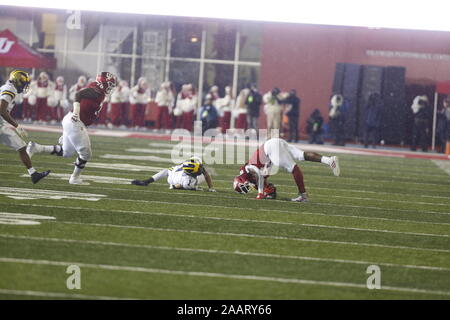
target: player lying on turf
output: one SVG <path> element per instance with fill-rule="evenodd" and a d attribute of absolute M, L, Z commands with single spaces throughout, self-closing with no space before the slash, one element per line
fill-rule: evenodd
<path fill-rule="evenodd" d="M 26 151 L 26 144 L 23 139 L 27 134 L 25 130 L 11 117 L 10 112 L 14 106 L 17 94 L 27 91 L 30 81 L 28 73 L 19 70 L 15 70 L 11 72 L 9 79 L 0 89 L 0 142 L 7 146 L 12 148 L 18 151 L 21 160 L 27 169 L 33 183 L 35 184 L 50 173 L 50 171 L 38 172 L 33 168 L 31 160 Z M 7 123 L 14 127 L 14 129 L 8 126 Z"/>
<path fill-rule="evenodd" d="M 256 199 L 272 199 L 276 197 L 276 188 L 267 182 L 272 166 L 276 166 L 284 169 L 292 174 L 298 188 L 299 194 L 298 196 L 291 201 L 302 202 L 307 202 L 307 195 L 304 183 L 302 172 L 294 160 L 305 161 L 320 162 L 329 165 L 332 169 L 335 176 L 339 176 L 340 170 L 338 159 L 336 156 L 328 157 L 312 152 L 305 152 L 288 143 L 284 140 L 279 138 L 272 138 L 267 141 L 257 150 L 254 153 L 246 164 L 240 168 L 240 175 L 235 177 L 233 185 L 235 191 L 239 193 L 248 193 L 251 187 L 258 188 L 258 194 Z"/>
<path fill-rule="evenodd" d="M 135 180 L 131 181 L 131 184 L 142 186 L 149 186 L 147 185 L 166 177 L 170 189 L 199 190 L 198 184 L 200 183 L 199 179 L 202 174 L 208 186 L 208 191 L 212 192 L 216 192 L 213 186 L 211 177 L 207 171 L 200 158 L 194 157 L 176 166 L 162 170 L 148 179 L 144 180 Z"/>
<path fill-rule="evenodd" d="M 41 145 L 30 141 L 27 148 L 27 152 L 30 157 L 35 153 L 44 152 L 59 156 L 70 157 L 76 152 L 78 156 L 74 164 L 74 170 L 69 180 L 69 184 L 81 184 L 82 180 L 80 176 L 81 172 L 92 155 L 90 139 L 86 127 L 92 124 L 96 119 L 101 110 L 105 98 L 117 84 L 116 76 L 108 72 L 102 72 L 96 76 L 96 81 L 91 83 L 85 88 L 76 93 L 72 111 L 68 113 L 62 120 L 63 134 L 59 142 L 61 145 Z"/>

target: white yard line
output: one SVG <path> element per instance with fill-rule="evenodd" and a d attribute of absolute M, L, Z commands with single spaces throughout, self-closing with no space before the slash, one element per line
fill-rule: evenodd
<path fill-rule="evenodd" d="M 331 203 L 311 202 L 307 205 L 323 206 L 342 207 L 368 209 L 401 212 L 409 212 L 421 214 L 427 214 L 450 215 L 450 212 L 444 212 L 421 210 L 414 210 L 406 209 L 365 206 L 351 205 Z M 185 205 L 209 207 L 227 208 L 232 209 L 237 209 L 237 207 L 221 206 L 205 204 L 191 204 L 176 202 L 170 202 L 151 200 L 139 200 L 121 199 L 117 198 L 115 199 L 109 198 L 109 200 L 128 201 L 148 203 L 152 202 L 170 205 Z M 130 193 L 131 189 L 112 188 L 83 185 L 84 188 L 119 191 L 126 191 Z M 241 196 L 234 197 L 222 196 L 217 193 L 213 196 L 225 199 L 243 200 L 248 201 L 253 201 L 253 198 L 245 198 Z M 257 210 L 279 212 L 296 213 L 300 213 L 300 211 L 274 210 L 258 208 Z M 177 192 L 172 190 L 170 194 L 187 195 L 189 191 Z M 156 189 L 150 189 L 148 193 L 156 193 L 169 194 L 170 193 L 155 190 Z M 197 192 L 195 196 L 204 197 L 212 197 L 209 195 Z M 144 188 L 138 187 L 136 190 L 142 193 L 146 192 Z M 286 202 L 286 200 L 266 200 L 272 202 L 280 201 L 282 202 Z M 16 180 L 7 180 L 11 182 Z M 377 218 L 381 220 L 386 218 Z M 339 216 L 338 214 L 333 216 Z"/>
<path fill-rule="evenodd" d="M 264 281 L 271 282 L 321 286 L 344 287 L 363 289 L 368 290 L 365 284 L 327 281 L 320 281 L 303 279 L 274 277 L 251 275 L 232 274 L 177 270 L 160 269 L 143 267 L 110 265 L 98 264 L 92 264 L 76 262 L 53 261 L 43 260 L 23 259 L 7 258 L 0 258 L 0 262 L 9 263 L 17 263 L 37 265 L 66 266 L 73 264 L 77 265 L 81 268 L 88 268 L 105 270 L 137 272 L 163 274 L 188 276 L 199 277 L 218 278 L 257 281 Z M 424 289 L 397 287 L 383 286 L 380 290 L 427 294 L 442 295 L 450 295 L 449 291 L 428 290 Z"/>
<path fill-rule="evenodd" d="M 290 222 L 272 221 L 252 219 L 232 218 L 219 217 L 182 214 L 173 213 L 157 212 L 129 211 L 131 210 L 103 209 L 97 208 L 93 209 L 80 207 L 76 207 L 76 210 L 80 210 L 82 212 L 85 210 L 96 213 L 101 212 L 113 213 L 136 214 L 155 216 L 175 217 L 195 219 L 213 220 L 220 221 L 228 221 L 241 222 L 258 223 L 280 225 L 286 225 L 317 228 L 325 228 L 356 231 L 374 232 L 398 234 L 431 237 L 438 237 L 449 238 L 450 235 L 444 234 L 424 233 L 379 229 L 375 229 L 352 227 L 345 227 L 332 225 L 314 224 L 308 223 Z M 71 207 L 64 207 L 60 206 L 60 208 L 68 209 Z"/>
<path fill-rule="evenodd" d="M 435 165 L 441 169 L 449 175 L 450 175 L 450 161 L 442 160 L 432 160 L 432 161 Z M 450 184 L 450 181 L 449 182 Z"/>
<path fill-rule="evenodd" d="M 68 199 L 72 199 L 92 201 L 98 201 L 102 198 L 106 197 L 105 195 L 99 194 L 82 193 L 63 191 L 40 189 L 17 188 L 9 187 L 0 187 L 0 195 L 4 195 L 10 198 L 15 199 L 21 200 L 42 199 L 51 199 L 55 200 Z"/>
<path fill-rule="evenodd" d="M 321 206 L 342 207 L 367 209 L 387 211 L 404 212 L 409 212 L 421 214 L 427 214 L 450 215 L 450 212 L 444 212 L 421 210 L 415 210 L 395 208 L 391 208 L 367 206 L 350 205 L 334 203 L 310 202 L 309 205 L 317 206 Z M 203 204 L 191 204 L 176 202 L 170 202 L 150 200 L 137 200 L 114 198 L 108 198 L 109 200 L 128 201 L 146 203 L 158 203 L 170 205 L 188 205 L 192 206 L 215 207 L 236 209 L 237 207 L 222 206 Z M 19 199 L 29 199 L 26 197 L 35 197 L 33 193 L 22 196 L 16 193 L 5 192 L 2 194 L 7 194 L 9 197 Z M 98 187 L 86 185 L 83 185 L 83 188 L 107 190 L 121 190 L 129 192 L 131 189 L 108 188 L 106 187 Z M 220 198 L 238 200 L 240 196 L 234 197 L 221 196 L 217 194 L 213 195 Z M 294 213 L 294 211 L 278 210 L 269 210 L 269 211 Z M 167 194 L 169 193 L 155 190 L 151 190 L 151 193 L 160 193 Z M 183 195 L 188 193 L 174 191 L 170 193 Z M 211 197 L 208 195 L 204 195 L 198 192 L 195 196 L 206 197 Z M 99 198 L 95 198 L 87 199 L 83 198 L 83 200 L 99 201 Z M 279 201 L 286 202 L 286 200 L 265 200 L 267 201 L 274 202 Z M 241 199 L 248 201 L 252 201 L 255 199 L 243 198 Z M 371 198 L 355 198 L 360 200 L 364 199 L 369 200 L 369 199 L 376 200 Z M 258 210 L 268 211 L 267 209 L 262 209 L 258 208 Z M 141 190 L 145 192 L 143 188 L 135 190 Z M 1 191 L 2 187 L 0 187 L 0 195 Z M 43 189 L 35 189 L 39 191 Z M 45 198 L 49 198 L 47 194 Z M 318 195 L 319 199 L 322 196 Z M 67 194 L 71 194 L 69 191 Z"/>
<path fill-rule="evenodd" d="M 326 258 L 322 258 L 306 256 L 298 256 L 264 253 L 254 252 L 232 251 L 193 248 L 145 245 L 124 243 L 89 240 L 82 240 L 59 238 L 37 237 L 10 235 L 12 234 L 0 234 L 0 237 L 6 238 L 30 240 L 37 241 L 60 242 L 83 244 L 89 244 L 105 246 L 113 246 L 150 249 L 187 252 L 230 255 L 251 256 L 258 257 L 284 259 L 326 262 L 349 264 L 372 265 L 372 264 L 389 267 L 405 268 L 426 270 L 441 271 L 450 271 L 450 268 L 430 266 L 406 265 L 390 263 L 385 263 L 365 261 L 341 259 Z"/>
<path fill-rule="evenodd" d="M 373 243 L 366 243 L 346 241 L 341 241 L 325 240 L 278 236 L 264 235 L 240 233 L 220 232 L 189 230 L 180 229 L 164 228 L 148 227 L 124 225 L 105 224 L 95 223 L 68 222 L 66 221 L 52 221 L 51 223 L 57 224 L 80 225 L 111 228 L 134 229 L 169 232 L 189 233 L 221 236 L 242 237 L 267 239 L 278 240 L 299 241 L 303 242 L 324 243 L 342 245 L 373 247 L 406 250 L 410 250 L 430 252 L 450 253 L 450 250 L 433 248 L 425 248 L 402 246 L 389 245 Z"/>
<path fill-rule="evenodd" d="M 10 295 L 23 296 L 30 296 L 48 298 L 52 298 L 75 299 L 82 299 L 105 300 L 137 300 L 137 298 L 124 298 L 120 297 L 100 296 L 91 295 L 77 294 L 73 294 L 54 292 L 37 291 L 27 290 L 18 290 L 4 289 L 0 288 L 0 294 Z"/>
<path fill-rule="evenodd" d="M 426 205 L 450 206 L 448 202 L 444 203 L 434 202 L 412 201 L 397 200 L 376 198 L 360 197 L 355 197 L 332 195 L 321 196 L 320 194 L 316 197 L 340 198 L 370 201 L 376 201 L 396 203 L 402 203 Z M 330 203 L 325 203 L 311 202 L 311 204 L 344 207 L 356 207 L 368 209 L 385 210 L 405 211 L 409 212 L 414 211 L 419 211 L 422 213 L 432 213 L 450 215 L 450 212 L 423 211 L 421 210 L 396 209 L 376 207 L 350 205 Z M 109 184 L 126 184 L 130 183 L 132 179 L 126 178 L 120 178 L 105 176 L 99 176 L 83 175 L 82 177 L 95 182 Z M 84 186 L 85 187 L 96 189 L 120 190 L 129 191 L 131 189 L 125 189 L 102 187 L 88 186 Z M 65 179 L 71 176 L 68 174 L 59 174 L 55 173 L 52 175 L 56 178 Z M 238 199 L 239 195 L 235 197 L 226 197 L 218 195 L 214 195 L 223 198 Z M 167 194 L 168 193 L 155 190 L 151 190 L 152 193 L 163 193 Z M 19 176 L 28 178 L 28 175 L 24 174 Z M 285 200 L 271 200 L 271 202 L 277 201 L 281 201 L 285 202 Z M 12 175 L 16 173 L 0 172 Z M 145 188 L 137 189 L 145 192 Z M 208 195 L 196 194 L 199 196 L 207 196 Z M 179 192 L 175 194 L 184 194 Z M 217 181 L 226 181 L 224 180 L 216 180 Z M 48 177 L 51 178 L 52 174 Z M 172 191 L 171 193 L 176 193 Z"/>
<path fill-rule="evenodd" d="M 450 215 L 450 213 L 446 212 L 427 211 L 417 210 L 399 209 L 364 206 L 352 205 L 346 205 L 330 203 L 320 203 L 316 202 L 314 203 L 310 203 L 310 205 L 324 206 L 341 207 L 345 207 L 366 209 L 370 209 L 388 211 L 396 211 L 420 213 L 428 213 L 444 215 Z M 108 198 L 109 201 L 125 201 L 130 202 L 153 203 L 158 203 L 170 205 L 182 205 L 195 206 L 208 207 L 215 208 L 213 207 L 221 208 L 236 209 L 240 209 L 239 207 L 235 207 L 214 205 L 204 204 L 177 202 L 172 202 L 153 200 L 136 200 L 128 199 L 112 198 Z M 269 211 L 276 212 L 284 212 L 295 213 L 295 211 L 277 210 L 264 209 L 260 208 L 255 208 L 255 210 Z M 284 200 L 263 200 L 273 202 L 278 201 L 287 202 Z M 249 199 L 245 199 L 252 201 L 259 201 L 261 200 Z M 300 209 L 303 204 L 299 204 Z"/>

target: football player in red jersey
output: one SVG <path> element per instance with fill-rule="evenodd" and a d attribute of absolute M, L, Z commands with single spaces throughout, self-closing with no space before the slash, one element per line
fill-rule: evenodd
<path fill-rule="evenodd" d="M 78 156 L 75 162 L 74 170 L 69 180 L 69 184 L 82 184 L 80 173 L 92 155 L 90 140 L 86 128 L 94 122 L 102 108 L 102 103 L 105 98 L 117 84 L 117 80 L 115 76 L 108 72 L 102 72 L 97 76 L 95 81 L 91 83 L 85 88 L 76 93 L 75 100 L 73 104 L 73 110 L 66 115 L 62 122 L 63 130 L 63 134 L 59 141 L 63 145 L 40 145 L 34 142 L 29 142 L 27 149 L 30 158 L 34 153 L 45 152 L 59 156 L 70 157 L 76 152 Z"/>
<path fill-rule="evenodd" d="M 291 201 L 302 202 L 307 202 L 307 194 L 304 184 L 303 175 L 295 160 L 304 161 L 320 162 L 328 165 L 332 168 L 334 176 L 339 176 L 340 172 L 338 157 L 334 156 L 330 157 L 323 156 L 314 152 L 309 152 L 303 151 L 288 143 L 284 140 L 279 138 L 273 138 L 268 140 L 257 150 L 254 153 L 246 164 L 240 168 L 240 175 L 235 177 L 233 185 L 235 191 L 239 193 L 248 193 L 252 187 L 258 188 L 258 194 L 256 199 L 272 199 L 276 197 L 276 189 L 274 185 L 267 182 L 272 166 L 276 166 L 284 169 L 292 174 L 298 188 L 299 194 L 298 196 Z"/>

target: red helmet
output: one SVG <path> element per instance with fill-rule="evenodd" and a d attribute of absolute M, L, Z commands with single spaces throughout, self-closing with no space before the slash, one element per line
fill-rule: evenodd
<path fill-rule="evenodd" d="M 233 187 L 236 192 L 243 194 L 248 193 L 250 190 L 251 186 L 250 182 L 241 175 L 235 177 L 233 183 Z"/>
<path fill-rule="evenodd" d="M 103 93 L 107 94 L 111 93 L 112 89 L 117 86 L 117 80 L 115 76 L 112 73 L 108 72 L 102 72 L 96 76 L 96 87 L 102 91 Z"/>

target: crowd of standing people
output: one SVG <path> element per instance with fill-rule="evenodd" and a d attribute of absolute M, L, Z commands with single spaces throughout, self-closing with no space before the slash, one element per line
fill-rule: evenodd
<path fill-rule="evenodd" d="M 103 106 L 98 114 L 97 125 L 112 128 L 130 128 L 138 130 L 151 130 L 166 133 L 178 128 L 193 131 L 194 120 L 199 119 L 202 123 L 202 133 L 210 129 L 215 129 L 223 133 L 228 131 L 254 129 L 257 136 L 259 131 L 261 111 L 265 113 L 268 138 L 275 130 L 289 142 L 299 142 L 299 124 L 301 100 L 294 88 L 285 93 L 276 87 L 265 93 L 260 93 L 255 84 L 249 84 L 234 97 L 231 86 L 219 87 L 213 84 L 200 104 L 195 86 L 189 83 L 183 84 L 178 93 L 173 82 L 163 82 L 156 92 L 152 92 L 146 79 L 142 77 L 130 88 L 127 81 L 121 80 L 108 98 L 103 102 Z M 58 76 L 53 83 L 46 72 L 41 72 L 37 78 L 31 82 L 30 88 L 19 100 L 13 111 L 14 116 L 27 122 L 50 124 L 58 123 L 69 112 L 77 92 L 86 87 L 94 80 L 81 75 L 73 86 L 67 87 L 64 77 Z M 315 109 L 306 120 L 306 129 L 309 143 L 323 144 L 327 133 L 333 139 L 333 144 L 343 146 L 349 138 L 347 127 L 349 104 L 346 98 L 339 92 L 330 97 L 327 128 L 324 118 L 319 109 Z M 411 150 L 415 151 L 418 147 L 423 151 L 428 151 L 431 135 L 432 109 L 426 95 L 419 95 L 414 99 L 410 109 L 412 118 Z M 380 93 L 372 93 L 364 109 L 360 140 L 366 148 L 371 144 L 374 148 L 382 139 L 382 130 L 384 106 Z M 436 146 L 439 151 L 445 152 L 446 143 L 449 139 L 450 123 L 450 97 L 444 99 L 442 105 L 438 109 L 436 121 Z"/>

